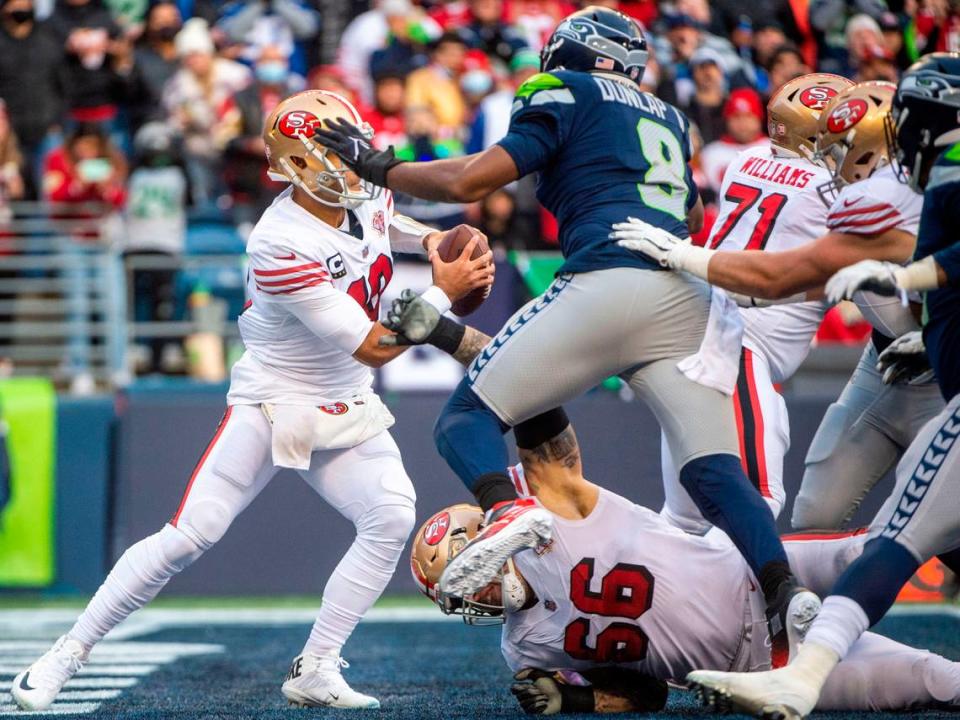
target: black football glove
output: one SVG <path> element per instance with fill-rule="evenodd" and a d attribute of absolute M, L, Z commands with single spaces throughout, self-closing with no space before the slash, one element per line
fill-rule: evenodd
<path fill-rule="evenodd" d="M 398 335 L 386 335 L 379 338 L 378 344 L 384 346 L 400 346 L 430 344 L 452 355 L 459 347 L 465 332 L 464 326 L 440 314 L 436 308 L 411 290 L 406 289 L 393 302 L 382 325 Z"/>
<path fill-rule="evenodd" d="M 893 341 L 878 357 L 877 370 L 883 373 L 882 380 L 884 384 L 901 384 L 915 385 L 929 383 L 934 379 L 935 375 L 928 358 L 923 340 L 921 331 L 914 331 L 905 334 Z"/>
<path fill-rule="evenodd" d="M 387 187 L 386 179 L 387 173 L 392 167 L 403 162 L 395 157 L 393 147 L 380 151 L 372 147 L 359 128 L 348 121 L 341 118 L 327 120 L 325 125 L 315 129 L 314 137 L 325 147 L 337 154 L 343 161 L 363 179 L 381 187 Z"/>
<path fill-rule="evenodd" d="M 586 682 L 579 674 L 568 671 L 551 672 L 535 668 L 525 668 L 514 675 L 516 682 L 511 687 L 511 691 L 517 699 L 525 713 L 550 715 L 562 712 L 567 713 L 593 713 L 595 706 L 593 689 L 589 684 L 573 685 L 572 681 Z"/>

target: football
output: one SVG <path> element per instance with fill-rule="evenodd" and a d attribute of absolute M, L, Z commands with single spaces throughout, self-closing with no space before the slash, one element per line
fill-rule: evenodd
<path fill-rule="evenodd" d="M 463 249 L 473 236 L 473 229 L 466 225 L 461 224 L 446 232 L 437 248 L 440 258 L 445 262 L 453 262 L 459 257 Z M 452 303 L 452 312 L 458 316 L 464 317 L 476 311 L 489 295 L 490 286 L 476 289 Z M 476 259 L 489 250 L 489 245 L 485 237 L 483 236 L 472 253 L 471 259 Z"/>

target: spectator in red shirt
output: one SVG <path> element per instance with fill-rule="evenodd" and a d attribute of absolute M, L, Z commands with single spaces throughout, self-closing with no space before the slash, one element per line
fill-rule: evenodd
<path fill-rule="evenodd" d="M 374 129 L 373 145 L 379 149 L 385 149 L 390 146 L 400 147 L 406 145 L 408 140 L 405 125 L 406 93 L 406 79 L 402 72 L 396 70 L 384 69 L 374 76 L 374 108 L 363 115 Z"/>
<path fill-rule="evenodd" d="M 769 145 L 769 139 L 763 131 L 764 111 L 759 93 L 749 88 L 740 88 L 731 92 L 723 110 L 723 116 L 726 123 L 726 132 L 720 139 L 705 146 L 701 156 L 703 172 L 709 187 L 714 193 L 718 193 L 726 168 L 740 152 L 755 146 Z"/>
<path fill-rule="evenodd" d="M 80 123 L 68 136 L 63 146 L 54 149 L 47 157 L 44 164 L 43 180 L 44 198 L 50 201 L 65 203 L 97 203 L 119 208 L 123 205 L 125 197 L 124 183 L 127 175 L 127 164 L 120 152 L 112 145 L 103 129 L 95 123 Z"/>

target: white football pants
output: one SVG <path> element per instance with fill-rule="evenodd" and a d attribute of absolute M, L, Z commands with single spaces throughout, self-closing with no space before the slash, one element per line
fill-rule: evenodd
<path fill-rule="evenodd" d="M 258 406 L 238 405 L 228 407 L 218 429 L 193 472 L 175 516 L 159 532 L 136 543 L 122 555 L 69 634 L 89 649 L 128 615 L 151 600 L 175 574 L 184 569 L 222 537 L 234 519 L 247 507 L 278 471 L 271 461 L 271 425 Z M 326 501 L 357 527 L 357 537 L 325 585 L 321 607 L 305 650 L 318 653 L 340 649 L 366 611 L 381 594 L 393 574 L 415 520 L 415 492 L 403 466 L 397 446 L 387 430 L 353 448 L 314 452 L 309 470 L 297 472 Z M 298 563 L 311 561 L 305 549 L 304 556 L 296 559 Z"/>

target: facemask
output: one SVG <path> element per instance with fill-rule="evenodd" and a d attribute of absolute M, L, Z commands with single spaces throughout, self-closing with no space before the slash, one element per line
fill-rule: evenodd
<path fill-rule="evenodd" d="M 31 9 L 19 9 L 7 13 L 7 17 L 15 24 L 24 24 L 34 20 L 34 11 Z"/>
<path fill-rule="evenodd" d="M 285 63 L 277 61 L 259 63 L 255 68 L 255 74 L 257 79 L 262 83 L 270 85 L 283 83 L 287 78 L 289 71 Z"/>
<path fill-rule="evenodd" d="M 175 25 L 165 25 L 167 26 L 162 26 L 156 29 L 152 32 L 152 36 L 158 40 L 166 42 L 173 40 L 180 30 L 180 27 Z"/>
<path fill-rule="evenodd" d="M 479 95 L 486 93 L 491 89 L 493 82 L 491 76 L 483 70 L 473 70 L 467 72 L 462 76 L 460 81 L 461 87 L 466 94 Z"/>

